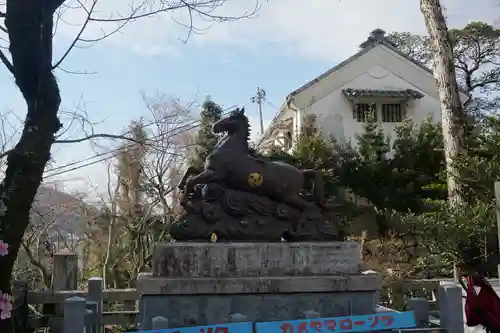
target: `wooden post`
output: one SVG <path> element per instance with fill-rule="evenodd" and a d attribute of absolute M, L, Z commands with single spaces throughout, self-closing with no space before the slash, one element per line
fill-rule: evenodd
<path fill-rule="evenodd" d="M 68 253 L 58 253 L 54 254 L 54 257 L 52 273 L 52 291 L 66 291 L 77 290 L 78 274 L 78 257 L 76 253 Z M 53 314 L 57 317 L 61 317 L 63 314 L 62 306 L 56 306 L 53 310 Z M 61 328 L 59 327 L 51 327 L 52 333 L 61 333 Z"/>
<path fill-rule="evenodd" d="M 496 206 L 497 227 L 497 233 L 498 237 L 499 247 L 500 249 L 500 182 L 495 182 L 494 187 L 495 198 Z M 498 276 L 500 279 L 500 265 L 497 266 L 498 272 Z"/>

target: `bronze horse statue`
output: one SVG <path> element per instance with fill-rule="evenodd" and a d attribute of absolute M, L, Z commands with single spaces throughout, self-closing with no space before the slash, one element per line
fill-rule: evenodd
<path fill-rule="evenodd" d="M 189 166 L 178 186 L 184 193 L 181 204 L 186 205 L 189 197 L 196 185 L 217 182 L 222 183 L 232 189 L 268 197 L 279 202 L 284 203 L 301 210 L 323 205 L 324 199 L 324 184 L 321 172 L 313 170 L 301 170 L 286 163 L 267 161 L 250 156 L 248 143 L 250 132 L 249 122 L 242 108 L 231 112 L 228 116 L 220 120 L 213 125 L 214 133 L 226 133 L 206 159 L 203 171 Z M 305 183 L 309 178 L 313 181 L 313 196 L 314 202 L 307 201 L 299 194 L 303 191 Z"/>

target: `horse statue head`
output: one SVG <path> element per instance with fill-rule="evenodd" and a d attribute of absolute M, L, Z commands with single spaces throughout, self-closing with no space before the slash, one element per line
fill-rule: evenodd
<path fill-rule="evenodd" d="M 213 132 L 217 134 L 225 132 L 230 136 L 236 134 L 244 134 L 243 138 L 248 141 L 250 134 L 250 128 L 249 121 L 244 112 L 244 108 L 240 108 L 242 109 L 237 109 L 228 114 L 227 116 L 221 119 L 214 124 L 213 125 Z"/>

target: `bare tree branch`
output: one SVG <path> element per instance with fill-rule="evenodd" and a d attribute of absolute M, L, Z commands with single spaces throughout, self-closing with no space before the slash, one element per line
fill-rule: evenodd
<path fill-rule="evenodd" d="M 73 41 L 62 56 L 51 68 L 55 68 L 59 67 L 68 55 L 82 35 L 89 22 L 89 19 L 97 3 L 97 0 L 93 0 L 92 3 L 91 8 L 87 11 L 88 15 L 80 30 L 77 35 L 74 39 Z M 84 9 L 85 7 L 79 0 L 79 2 Z"/>
<path fill-rule="evenodd" d="M 2 62 L 11 73 L 14 74 L 14 68 L 12 64 L 9 60 L 5 55 L 1 49 L 0 51 L 0 59 Z"/>
<path fill-rule="evenodd" d="M 77 143 L 86 141 L 97 138 L 117 139 L 129 141 L 137 143 L 137 141 L 132 138 L 122 135 L 107 134 L 103 133 L 98 133 L 100 134 L 94 134 L 84 137 L 76 139 L 55 140 L 54 142 L 55 144 L 68 143 Z M 15 148 L 10 149 L 4 152 L 0 153 L 0 159 L 1 159 L 7 156 L 15 150 Z"/>
<path fill-rule="evenodd" d="M 76 139 L 56 140 L 55 139 L 54 143 L 76 143 L 98 138 L 117 139 L 129 141 L 133 142 L 138 143 L 135 139 L 122 135 L 107 134 L 103 133 L 98 133 L 100 134 L 94 134 L 84 137 Z"/>

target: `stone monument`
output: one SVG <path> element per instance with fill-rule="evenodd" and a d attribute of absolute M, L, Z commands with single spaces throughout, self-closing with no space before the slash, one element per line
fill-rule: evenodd
<path fill-rule="evenodd" d="M 169 230 L 176 242 L 156 244 L 152 260 L 153 273 L 140 273 L 136 288 L 141 295 L 139 320 L 141 329 L 152 329 L 153 318 L 165 317 L 170 328 L 187 326 L 215 324 L 230 320 L 264 321 L 297 319 L 303 317 L 328 317 L 367 314 L 375 312 L 380 281 L 377 275 L 360 273 L 361 249 L 357 242 L 340 242 L 334 205 L 324 204 L 323 181 L 320 173 L 313 170 L 300 170 L 284 163 L 271 162 L 250 156 L 248 144 L 249 124 L 243 110 L 236 110 L 215 124 L 214 132 L 226 132 L 206 161 L 204 170 L 188 169 L 179 186 L 184 191 L 183 204 L 186 212 Z M 305 181 L 310 178 L 314 181 L 313 198 L 307 198 L 302 194 Z M 217 234 L 217 243 L 209 242 L 211 234 Z"/>

